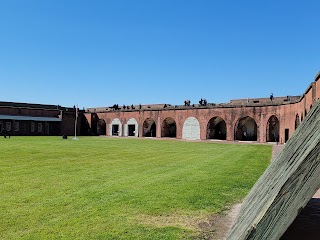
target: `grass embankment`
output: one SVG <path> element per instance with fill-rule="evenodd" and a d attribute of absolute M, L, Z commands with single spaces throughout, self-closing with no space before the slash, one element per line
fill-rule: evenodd
<path fill-rule="evenodd" d="M 197 237 L 197 224 L 213 214 L 220 212 L 244 197 L 268 165 L 271 157 L 271 147 L 263 145 L 239 145 L 174 141 L 160 141 L 137 139 L 109 139 L 98 137 L 83 137 L 78 141 L 62 140 L 58 137 L 13 137 L 9 139 L 0 138 L 1 153 L 0 158 L 0 239 L 182 239 Z"/>

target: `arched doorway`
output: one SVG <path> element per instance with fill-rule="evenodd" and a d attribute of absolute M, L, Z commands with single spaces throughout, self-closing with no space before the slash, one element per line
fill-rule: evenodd
<path fill-rule="evenodd" d="M 138 137 L 138 125 L 137 121 L 133 118 L 130 118 L 126 124 L 125 127 L 125 131 L 124 135 L 125 137 L 129 136 L 133 136 Z"/>
<path fill-rule="evenodd" d="M 154 120 L 150 118 L 148 118 L 144 121 L 143 126 L 143 137 L 156 137 L 156 125 Z"/>
<path fill-rule="evenodd" d="M 240 119 L 239 119 L 235 129 L 235 140 L 246 141 L 257 141 L 257 125 L 254 119 L 248 116 L 245 117 Z"/>
<path fill-rule="evenodd" d="M 117 118 L 113 119 L 113 120 L 110 125 L 109 132 L 109 136 L 122 136 L 122 125 L 121 121 Z"/>
<path fill-rule="evenodd" d="M 207 139 L 213 139 L 226 140 L 226 124 L 224 120 L 220 117 L 214 117 L 210 119 L 207 125 Z"/>
<path fill-rule="evenodd" d="M 101 119 L 99 119 L 97 123 L 97 135 L 106 135 L 106 124 L 105 120 Z"/>
<path fill-rule="evenodd" d="M 300 124 L 299 116 L 300 115 L 296 114 L 295 125 L 295 129 L 297 129 Z"/>
<path fill-rule="evenodd" d="M 198 120 L 194 117 L 188 117 L 185 121 L 183 126 L 182 133 L 182 139 L 191 140 L 200 140 L 200 125 Z"/>
<path fill-rule="evenodd" d="M 169 117 L 163 121 L 161 131 L 161 137 L 165 137 L 174 138 L 176 137 L 176 123 L 174 119 Z"/>
<path fill-rule="evenodd" d="M 279 122 L 278 118 L 274 115 L 270 117 L 268 121 L 267 128 L 266 141 L 269 142 L 278 142 L 279 140 Z"/>

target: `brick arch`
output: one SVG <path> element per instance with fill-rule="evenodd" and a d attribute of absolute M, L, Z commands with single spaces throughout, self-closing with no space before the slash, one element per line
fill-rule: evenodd
<path fill-rule="evenodd" d="M 268 120 L 265 126 L 266 126 L 266 142 L 277 142 L 279 141 L 280 129 L 280 123 L 279 118 L 275 115 L 271 115 L 268 119 Z"/>
<path fill-rule="evenodd" d="M 145 137 L 157 137 L 156 124 L 156 120 L 150 117 L 149 117 L 145 119 L 144 120 L 142 126 L 142 136 Z"/>
<path fill-rule="evenodd" d="M 257 122 L 253 117 L 249 116 L 245 116 L 240 118 L 239 118 L 234 126 L 234 140 L 247 141 L 257 141 L 258 139 L 258 126 Z"/>
<path fill-rule="evenodd" d="M 109 136 L 122 136 L 122 123 L 119 118 L 114 118 L 110 124 L 109 127 Z"/>
<path fill-rule="evenodd" d="M 226 140 L 227 136 L 227 126 L 226 122 L 223 117 L 218 116 L 217 116 L 210 118 L 211 119 L 207 122 L 206 131 L 206 139 L 213 139 Z"/>
<path fill-rule="evenodd" d="M 133 136 L 138 137 L 139 135 L 139 125 L 136 119 L 132 117 L 133 118 L 131 118 L 126 122 L 124 130 L 124 136 Z"/>
<path fill-rule="evenodd" d="M 165 117 L 161 124 L 161 137 L 177 138 L 177 123 L 175 119 L 171 117 Z"/>
<path fill-rule="evenodd" d="M 121 120 L 121 124 L 124 125 L 126 124 L 127 120 L 127 118 L 126 117 L 122 117 Z"/>

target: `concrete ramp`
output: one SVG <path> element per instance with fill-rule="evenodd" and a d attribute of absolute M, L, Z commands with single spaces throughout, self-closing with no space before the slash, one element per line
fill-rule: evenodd
<path fill-rule="evenodd" d="M 264 240 L 279 240 L 283 234 L 295 219 L 299 213 L 306 205 L 319 188 L 320 184 L 320 100 L 318 100 L 294 134 L 286 144 L 278 156 L 270 165 L 254 186 L 244 201 L 239 214 L 227 237 L 228 240 L 243 240 L 247 239 Z"/>

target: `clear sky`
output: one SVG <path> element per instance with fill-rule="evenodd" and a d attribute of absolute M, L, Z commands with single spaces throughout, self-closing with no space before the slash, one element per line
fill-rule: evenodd
<path fill-rule="evenodd" d="M 65 106 L 94 107 L 109 106 L 117 103 L 121 105 L 160 103 L 183 104 L 184 99 L 190 99 L 194 104 L 202 97 L 213 103 L 227 102 L 231 99 L 263 97 L 268 97 L 272 93 L 276 96 L 298 95 L 304 92 L 320 69 L 320 1 L 273 0 L 267 1 L 227 0 L 38 0 L 0 0 L 0 77 L 1 101 L 55 104 Z"/>

